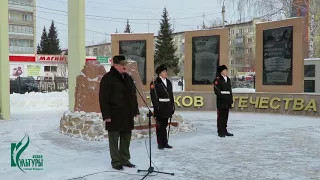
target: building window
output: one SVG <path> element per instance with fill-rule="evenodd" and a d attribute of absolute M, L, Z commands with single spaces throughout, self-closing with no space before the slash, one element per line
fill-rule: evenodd
<path fill-rule="evenodd" d="M 9 13 L 9 20 L 18 21 L 20 19 L 21 19 L 21 14 L 20 15 L 18 14 Z M 20 18 L 19 18 L 19 17 L 20 17 Z"/>
<path fill-rule="evenodd" d="M 242 29 L 239 29 L 239 33 L 244 33 L 244 29 L 240 28 Z"/>
<path fill-rule="evenodd" d="M 252 43 L 253 39 L 252 41 L 252 38 L 249 38 L 247 39 L 248 43 Z"/>
<path fill-rule="evenodd" d="M 57 72 L 57 66 L 44 66 L 44 72 Z"/>
<path fill-rule="evenodd" d="M 304 80 L 304 92 L 311 93 L 315 92 L 315 80 Z"/>
<path fill-rule="evenodd" d="M 249 27 L 248 30 L 248 32 L 253 32 L 253 28 L 251 27 Z"/>
<path fill-rule="evenodd" d="M 248 54 L 252 53 L 252 48 L 248 48 L 247 51 Z"/>
<path fill-rule="evenodd" d="M 304 65 L 304 77 L 315 77 L 315 65 Z"/>
<path fill-rule="evenodd" d="M 12 4 L 24 6 L 32 6 L 33 4 L 33 0 L 9 0 L 9 4 Z"/>
<path fill-rule="evenodd" d="M 9 46 L 13 46 L 24 47 L 34 47 L 34 42 L 33 40 L 23 39 L 16 39 L 10 38 L 9 41 Z"/>
<path fill-rule="evenodd" d="M 93 56 L 98 56 L 98 48 L 93 48 Z"/>
<path fill-rule="evenodd" d="M 26 21 L 31 22 L 32 20 L 32 16 L 29 14 L 23 14 L 22 17 L 23 17 L 23 21 Z"/>
<path fill-rule="evenodd" d="M 18 25 L 14 25 L 10 24 L 9 27 L 9 32 L 14 33 L 30 34 L 33 34 L 34 32 L 34 31 L 33 27 L 29 26 Z"/>

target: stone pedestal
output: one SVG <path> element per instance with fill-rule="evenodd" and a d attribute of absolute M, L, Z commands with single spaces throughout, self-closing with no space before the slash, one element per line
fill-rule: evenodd
<path fill-rule="evenodd" d="M 108 134 L 105 128 L 105 124 L 102 120 L 101 113 L 96 113 L 94 112 L 90 113 L 82 112 L 67 112 L 61 117 L 60 123 L 59 132 L 68 136 L 85 140 L 92 141 L 103 141 L 108 139 Z M 140 111 L 141 115 L 137 118 L 134 119 L 135 127 L 132 134 L 132 140 L 147 138 L 149 131 L 148 129 L 149 119 L 147 116 L 148 110 L 141 107 Z M 192 125 L 186 122 L 178 115 L 173 115 L 172 122 L 170 130 L 170 134 L 175 134 L 181 132 L 188 132 L 196 130 Z M 153 118 L 152 120 L 152 134 L 155 135 L 155 128 L 156 124 Z"/>

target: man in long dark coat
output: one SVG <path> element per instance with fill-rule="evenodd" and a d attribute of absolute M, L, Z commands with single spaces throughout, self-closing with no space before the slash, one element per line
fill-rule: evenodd
<path fill-rule="evenodd" d="M 136 166 L 129 161 L 130 157 L 130 153 L 129 149 L 131 138 L 132 131 L 134 128 L 134 117 L 139 115 L 139 111 L 138 106 L 135 86 L 134 82 L 131 76 L 126 73 L 126 67 L 127 61 L 125 56 L 119 55 L 113 57 L 113 65 L 108 73 L 105 74 L 101 80 L 100 85 L 99 98 L 101 111 L 106 130 L 108 131 L 109 143 L 110 154 L 112 159 L 111 164 L 114 169 L 121 170 L 126 166 L 132 168 Z M 118 143 L 120 137 L 120 148 L 118 148 Z"/>
<path fill-rule="evenodd" d="M 157 123 L 156 130 L 157 137 L 158 149 L 162 150 L 165 148 L 173 148 L 168 143 L 167 133 L 168 119 L 171 118 L 175 111 L 174 99 L 172 85 L 171 81 L 167 78 L 167 66 L 163 64 L 156 69 L 156 72 L 158 76 L 155 80 L 150 83 L 150 90 L 151 100 L 153 105 L 154 111 L 154 115 L 156 119 Z"/>
<path fill-rule="evenodd" d="M 229 133 L 227 130 L 227 125 L 229 114 L 229 110 L 232 106 L 233 102 L 233 97 L 232 92 L 231 81 L 229 77 L 227 75 L 227 67 L 224 65 L 218 67 L 217 72 L 217 76 L 215 80 L 214 81 L 214 91 L 216 95 L 217 116 L 217 122 L 218 136 L 221 137 L 229 136 L 233 136 L 233 134 Z"/>

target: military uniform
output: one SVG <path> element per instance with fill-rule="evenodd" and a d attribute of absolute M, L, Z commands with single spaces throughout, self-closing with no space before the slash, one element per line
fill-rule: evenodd
<path fill-rule="evenodd" d="M 227 125 L 229 114 L 229 110 L 232 106 L 233 102 L 233 97 L 232 92 L 231 81 L 229 77 L 223 76 L 221 74 L 222 71 L 228 68 L 224 65 L 218 67 L 217 76 L 214 81 L 214 91 L 216 95 L 217 116 L 217 127 L 218 135 L 221 137 L 229 136 L 233 136 L 233 134 L 229 133 L 227 130 Z"/>
<path fill-rule="evenodd" d="M 129 162 L 130 156 L 129 148 L 131 139 L 131 133 L 134 128 L 134 116 L 139 114 L 138 104 L 137 99 L 135 86 L 132 77 L 125 73 L 121 74 L 112 66 L 109 72 L 103 76 L 100 82 L 99 99 L 102 116 L 104 120 L 111 119 L 111 122 L 106 122 L 105 128 L 108 132 L 109 142 L 109 148 L 112 161 L 111 162 L 112 167 L 118 170 L 122 170 L 122 166 L 134 167 L 136 166 Z M 113 59 L 113 63 L 119 63 L 126 60 L 124 56 L 114 56 Z M 118 146 L 118 142 L 120 138 L 120 149 Z"/>
<path fill-rule="evenodd" d="M 167 148 L 171 148 L 173 147 L 168 144 L 167 133 L 168 119 L 171 118 L 175 111 L 174 99 L 173 95 L 172 84 L 167 78 L 163 79 L 159 76 L 156 79 L 150 83 L 150 90 L 151 100 L 153 105 L 154 111 L 154 117 L 156 118 L 157 124 L 156 129 L 158 148 L 162 150 L 162 149 Z M 167 70 L 167 69 L 166 65 L 161 65 L 156 69 L 156 73 L 159 75 L 162 71 Z"/>

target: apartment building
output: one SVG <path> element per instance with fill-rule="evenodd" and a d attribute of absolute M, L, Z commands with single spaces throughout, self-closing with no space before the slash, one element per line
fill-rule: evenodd
<path fill-rule="evenodd" d="M 238 72 L 253 72 L 255 71 L 254 66 L 255 68 L 255 40 L 256 42 L 255 27 L 256 23 L 264 21 L 263 19 L 254 19 L 251 21 L 241 23 L 226 25 L 229 29 L 229 40 L 230 42 L 229 51 L 230 73 L 235 76 Z"/>
<path fill-rule="evenodd" d="M 9 0 L 9 54 L 32 54 L 36 53 L 36 0 Z"/>
<path fill-rule="evenodd" d="M 85 47 L 86 51 L 86 56 L 95 56 L 110 57 L 112 56 L 111 51 L 111 43 L 102 43 L 100 44 L 87 46 Z"/>

